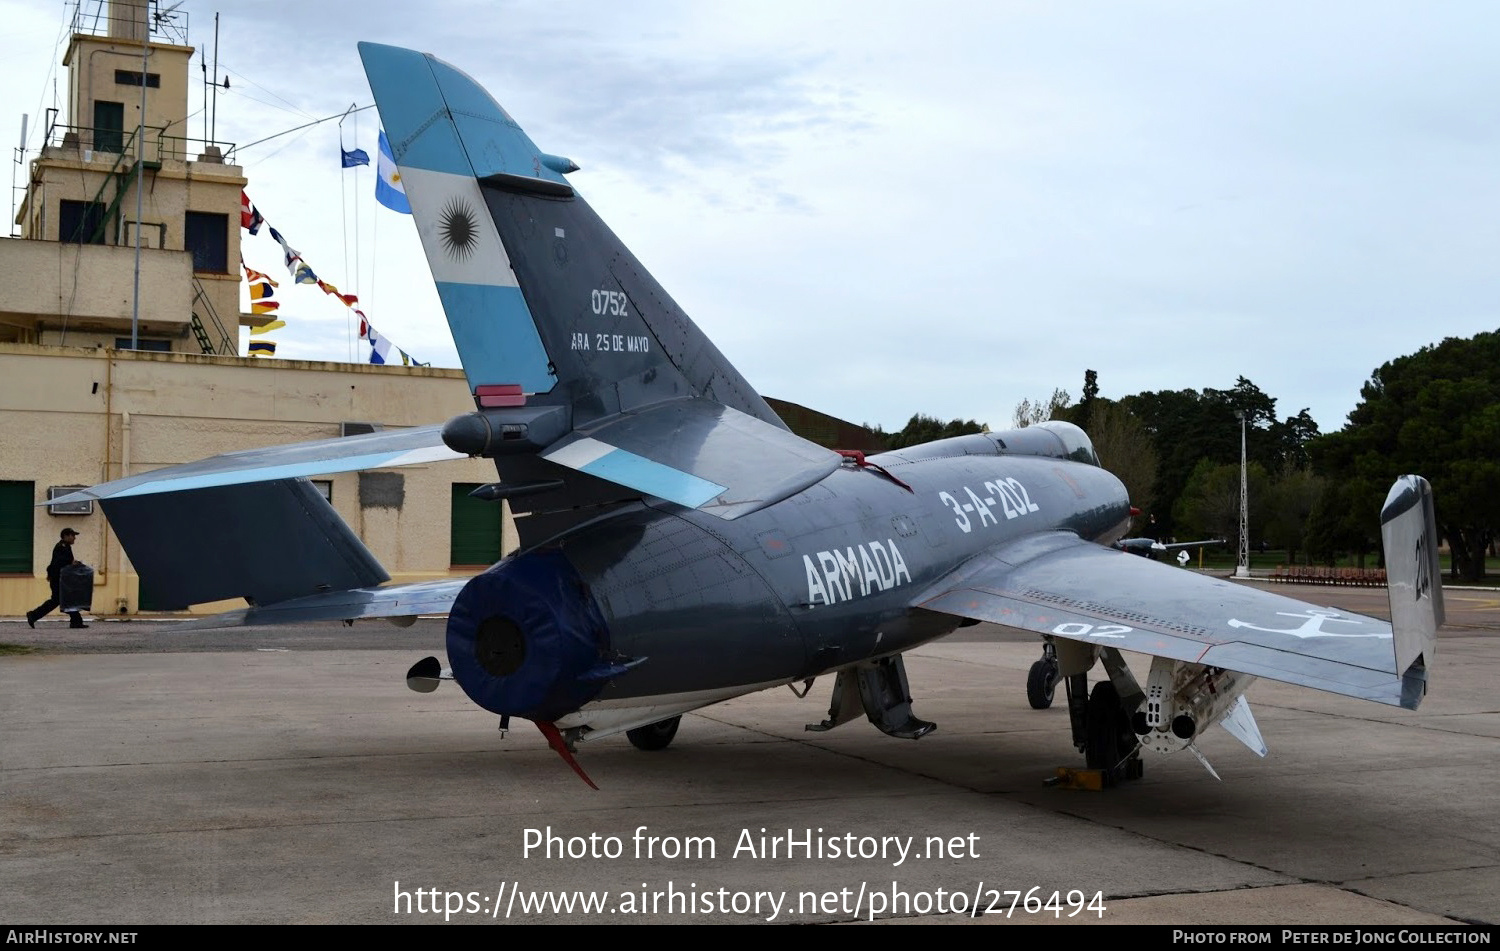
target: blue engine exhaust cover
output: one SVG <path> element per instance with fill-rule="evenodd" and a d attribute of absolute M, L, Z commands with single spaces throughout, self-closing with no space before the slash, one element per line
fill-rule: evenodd
<path fill-rule="evenodd" d="M 549 722 L 574 711 L 599 693 L 607 679 L 592 675 L 608 657 L 609 639 L 605 621 L 582 578 L 559 550 L 533 551 L 506 559 L 469 581 L 452 605 L 447 627 L 447 651 L 454 678 L 475 703 L 493 713 Z"/>

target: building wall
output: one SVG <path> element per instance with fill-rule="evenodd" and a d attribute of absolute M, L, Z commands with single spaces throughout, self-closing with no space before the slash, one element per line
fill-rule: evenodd
<path fill-rule="evenodd" d="M 24 257 L 40 255 L 65 256 L 68 248 L 58 249 L 62 200 L 113 202 L 129 163 L 115 164 L 114 157 L 96 153 L 87 160 L 80 151 L 49 146 L 32 164 L 30 189 L 22 216 L 22 241 L 0 241 L 0 272 L 26 274 L 30 295 L 0 302 L 0 314 L 49 318 L 49 324 L 60 314 L 81 318 L 96 314 L 75 296 L 75 278 L 90 276 L 76 284 L 94 294 L 104 287 L 124 296 L 124 318 L 129 319 L 129 290 L 133 285 L 137 182 L 120 192 L 117 216 L 104 235 L 105 246 L 87 245 L 72 253 L 80 267 L 63 266 L 60 261 L 29 271 Z M 140 218 L 144 269 L 178 266 L 155 260 L 164 256 L 160 250 L 184 251 L 187 211 L 204 212 L 225 216 L 225 270 L 193 272 L 190 258 L 187 279 L 166 281 L 142 273 L 142 286 L 154 291 L 143 295 L 143 307 L 158 310 L 172 309 L 175 326 L 184 327 L 191 311 L 192 275 L 198 278 L 227 331 L 234 335 L 239 324 L 240 196 L 246 182 L 239 167 L 215 162 L 166 160 L 158 170 L 147 169 Z M 36 300 L 49 302 L 47 308 L 31 306 Z M 86 276 L 81 267 L 101 274 Z M 156 295 L 168 288 L 165 300 Z M 21 246 L 36 243 L 36 250 Z"/>
<path fill-rule="evenodd" d="M 123 127 L 128 130 L 136 127 L 141 115 L 142 86 L 115 82 L 117 69 L 139 74 L 142 69 L 142 44 L 138 38 L 74 33 L 62 64 L 69 69 L 70 102 L 78 105 L 72 116 L 72 126 L 89 127 L 93 125 L 93 103 L 100 100 L 121 103 L 123 107 Z M 145 127 L 180 126 L 187 115 L 189 62 L 194 51 L 192 47 L 152 42 L 147 51 L 145 72 L 159 76 L 159 86 L 145 88 Z"/>
<path fill-rule="evenodd" d="M 339 436 L 342 422 L 370 422 L 393 428 L 440 422 L 473 408 L 462 373 L 456 370 L 253 359 L 0 343 L 0 438 L 7 450 L 0 454 L 0 481 L 34 481 L 36 502 L 45 502 L 48 486 L 87 485 L 229 451 Z M 482 459 L 389 469 L 404 480 L 402 505 L 360 505 L 359 473 L 330 475 L 332 504 L 397 582 L 460 577 L 473 572 L 449 570 L 451 484 L 494 482 L 494 465 Z M 138 610 L 138 580 L 97 507 L 91 516 L 54 516 L 44 507 L 33 509 L 33 572 L 29 575 L 0 575 L 0 615 L 18 616 L 47 598 L 45 568 L 61 528 L 72 526 L 80 532 L 75 556 L 96 567 L 95 614 L 134 613 Z M 194 520 L 213 518 L 213 512 L 185 513 L 179 531 L 187 535 Z M 196 607 L 209 612 L 244 606 L 235 601 Z M 505 513 L 505 545 L 514 547 L 514 527 Z"/>
<path fill-rule="evenodd" d="M 0 301 L 0 321 L 19 327 L 42 323 L 42 333 L 56 335 L 105 322 L 127 325 L 132 316 L 135 257 L 133 248 L 84 245 L 63 242 L 0 238 L 0 274 L 5 275 L 7 292 Z M 192 302 L 192 256 L 180 251 L 144 251 L 141 260 L 141 283 L 148 291 L 141 298 L 139 320 L 155 332 L 185 335 Z M 92 346 L 94 341 L 51 336 L 33 341 Z"/>

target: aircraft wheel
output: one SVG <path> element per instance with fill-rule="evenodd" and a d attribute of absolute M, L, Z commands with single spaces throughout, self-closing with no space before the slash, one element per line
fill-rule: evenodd
<path fill-rule="evenodd" d="M 679 715 L 652 724 L 627 731 L 626 736 L 634 747 L 645 751 L 656 751 L 664 749 L 671 743 L 678 729 L 681 717 Z"/>
<path fill-rule="evenodd" d="M 1034 709 L 1048 709 L 1052 703 L 1059 672 L 1058 664 L 1055 659 L 1045 657 L 1034 662 L 1029 671 L 1026 688 L 1027 696 L 1030 706 Z"/>
<path fill-rule="evenodd" d="M 1113 769 L 1136 745 L 1136 740 L 1120 702 L 1117 690 L 1110 681 L 1106 680 L 1095 685 L 1088 699 L 1086 716 L 1085 743 L 1086 766 L 1092 769 Z M 1129 734 L 1128 745 L 1125 740 L 1125 734 Z"/>

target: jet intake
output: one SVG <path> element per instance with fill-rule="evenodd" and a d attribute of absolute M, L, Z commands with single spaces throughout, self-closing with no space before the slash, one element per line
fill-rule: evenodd
<path fill-rule="evenodd" d="M 621 666 L 608 652 L 609 636 L 603 617 L 577 572 L 559 551 L 531 552 L 508 558 L 467 582 L 452 606 L 447 627 L 447 650 L 454 678 L 476 704 L 494 713 L 547 722 L 574 711 L 597 695 L 609 677 L 594 676 L 603 665 L 612 671 Z"/>

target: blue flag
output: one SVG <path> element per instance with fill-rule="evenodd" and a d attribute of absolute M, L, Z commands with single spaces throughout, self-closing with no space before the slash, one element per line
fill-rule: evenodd
<path fill-rule="evenodd" d="M 400 173 L 392 154 L 386 134 L 382 130 L 379 134 L 379 153 L 377 166 L 376 197 L 378 202 L 395 211 L 406 214 L 411 214 L 412 210 L 402 184 Z"/>
<path fill-rule="evenodd" d="M 341 150 L 342 154 L 342 167 L 346 168 L 370 164 L 370 160 L 368 154 L 362 149 L 357 148 L 352 150 Z"/>

